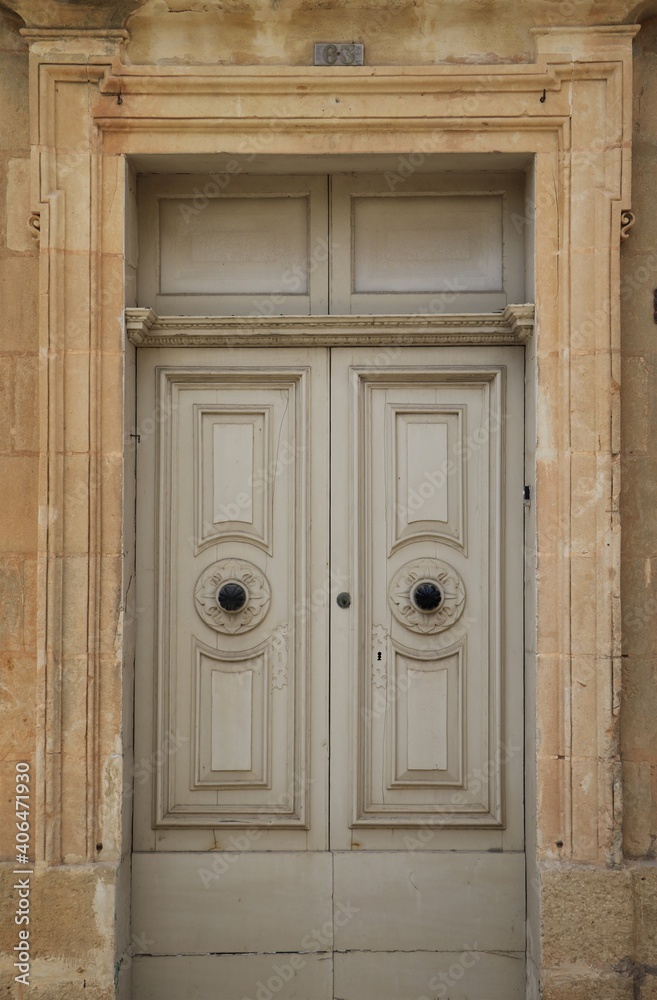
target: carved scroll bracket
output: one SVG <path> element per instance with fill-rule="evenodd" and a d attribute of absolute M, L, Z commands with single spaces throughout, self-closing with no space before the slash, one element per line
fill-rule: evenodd
<path fill-rule="evenodd" d="M 629 238 L 630 230 L 636 221 L 635 213 L 631 210 L 623 210 L 621 213 L 621 228 L 620 237 L 622 243 Z"/>
<path fill-rule="evenodd" d="M 33 210 L 28 219 L 28 225 L 31 237 L 36 243 L 40 242 L 41 234 L 41 214 L 40 210 Z"/>

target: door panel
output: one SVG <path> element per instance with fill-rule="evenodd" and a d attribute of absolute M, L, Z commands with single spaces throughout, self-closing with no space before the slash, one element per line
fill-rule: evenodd
<path fill-rule="evenodd" d="M 481 952 L 473 949 L 471 936 L 464 937 L 466 945 L 455 952 L 375 953 L 358 952 L 335 955 L 334 984 L 334 996 L 345 1000 L 447 1000 L 525 1000 L 525 971 L 524 952 L 498 954 Z"/>
<path fill-rule="evenodd" d="M 139 236 L 138 303 L 165 315 L 223 315 L 326 314 L 328 310 L 328 180 L 325 175 L 259 176 L 236 172 L 212 175 L 142 175 L 139 179 Z"/>
<path fill-rule="evenodd" d="M 338 349 L 332 353 L 333 447 L 332 488 L 332 566 L 348 580 L 354 598 L 349 609 L 332 608 L 332 847 L 416 848 L 522 849 L 522 684 L 513 679 L 522 662 L 522 420 L 522 351 L 506 351 L 478 350 L 476 366 L 467 351 L 407 348 L 389 364 L 373 363 L 373 352 Z M 418 599 L 436 603 L 433 610 L 419 606 Z M 349 740 L 342 735 L 348 722 Z"/>
<path fill-rule="evenodd" d="M 259 830 L 258 848 L 303 849 L 326 846 L 326 714 L 327 656 L 323 607 L 313 607 L 312 593 L 327 594 L 326 467 L 322 442 L 327 432 L 326 351 L 286 353 L 285 362 L 277 352 L 223 352 L 222 367 L 185 366 L 181 353 L 140 352 L 140 426 L 156 425 L 157 434 L 142 433 L 140 443 L 141 483 L 155 482 L 139 492 L 140 602 L 153 616 L 153 630 L 140 629 L 138 695 L 141 705 L 155 704 L 154 720 L 136 729 L 137 760 L 161 754 L 152 788 L 136 788 L 136 843 L 139 849 L 208 849 L 217 847 L 218 834 L 239 827 Z"/>
<path fill-rule="evenodd" d="M 216 1000 L 219 996 L 228 1000 L 292 1000 L 328 1000 L 333 996 L 333 965 L 326 954 L 280 955 L 250 955 L 216 955 L 164 957 L 160 958 L 136 957 L 133 963 L 133 997 L 144 1000 Z M 508 1000 L 515 1000 L 515 994 L 509 994 Z"/>
<path fill-rule="evenodd" d="M 330 852 L 296 852 L 235 854 L 181 852 L 171 853 L 136 854 L 133 872 L 136 892 L 132 915 L 134 927 L 145 933 L 147 940 L 140 949 L 150 955 L 238 953 L 256 952 L 271 953 L 328 950 L 333 945 L 330 932 L 325 942 L 308 935 L 313 927 L 331 926 L 332 867 Z M 274 912 L 285 915 L 285 919 L 274 919 Z"/>
<path fill-rule="evenodd" d="M 524 240 L 513 220 L 524 213 L 524 178 L 513 174 L 447 172 L 433 175 L 407 167 L 400 156 L 400 172 L 335 174 L 331 178 L 331 198 L 330 313 L 395 314 L 496 311 L 511 303 L 525 301 L 524 280 Z"/>
<path fill-rule="evenodd" d="M 410 852 L 363 852 L 337 852 L 334 861 L 334 891 L 338 899 L 350 898 L 353 916 L 341 926 L 337 918 L 334 933 L 335 949 L 339 951 L 373 951 L 377 952 L 434 951 L 458 952 L 471 937 L 482 951 L 521 951 L 524 947 L 523 907 L 519 907 L 518 892 L 524 881 L 524 856 L 518 853 L 493 854 L 470 852 L 418 852 L 410 858 Z"/>

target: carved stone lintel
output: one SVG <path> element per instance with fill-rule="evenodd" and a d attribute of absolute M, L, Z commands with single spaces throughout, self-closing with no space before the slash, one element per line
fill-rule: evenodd
<path fill-rule="evenodd" d="M 631 210 L 623 210 L 621 213 L 621 230 L 620 237 L 622 242 L 628 239 L 631 227 L 635 224 L 636 218 L 635 213 Z"/>

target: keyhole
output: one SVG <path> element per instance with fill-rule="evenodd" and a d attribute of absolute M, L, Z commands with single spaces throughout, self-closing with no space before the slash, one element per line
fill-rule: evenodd
<path fill-rule="evenodd" d="M 377 654 L 377 660 L 380 661 L 382 660 L 382 653 L 380 650 Z"/>

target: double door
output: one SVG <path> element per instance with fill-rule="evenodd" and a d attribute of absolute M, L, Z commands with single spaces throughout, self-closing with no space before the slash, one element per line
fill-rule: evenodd
<path fill-rule="evenodd" d="M 386 347 L 374 348 L 171 349 L 138 351 L 138 400 L 137 608 L 133 894 L 133 998 L 221 1000 L 420 1000 L 515 1000 L 524 996 L 523 695 L 522 575 L 523 571 L 523 349 Z"/>

